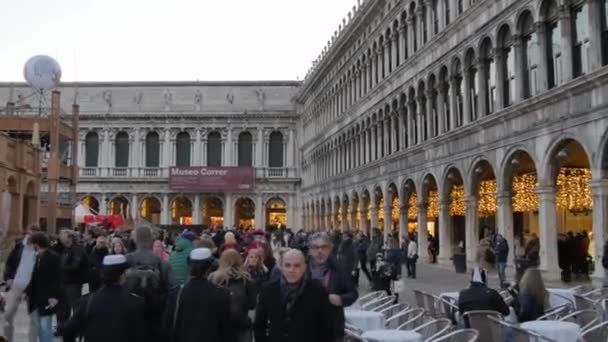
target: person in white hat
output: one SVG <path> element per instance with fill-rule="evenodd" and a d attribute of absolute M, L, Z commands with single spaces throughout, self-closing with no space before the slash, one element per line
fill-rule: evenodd
<path fill-rule="evenodd" d="M 214 342 L 236 342 L 236 334 L 231 326 L 230 303 L 230 295 L 228 291 L 211 283 L 207 278 L 214 261 L 211 250 L 206 248 L 198 248 L 191 251 L 188 261 L 190 272 L 190 279 L 183 285 L 172 292 L 169 298 L 166 313 L 165 311 L 163 330 L 167 336 L 162 340 L 177 342 L 203 341 Z M 196 324 L 192 324 L 195 320 Z"/>
<path fill-rule="evenodd" d="M 128 266 L 125 255 L 109 255 L 104 257 L 102 267 L 102 288 L 82 299 L 74 313 L 64 326 L 59 327 L 60 334 L 64 337 L 64 341 L 72 341 L 78 336 L 83 336 L 87 342 L 109 341 L 118 342 L 145 342 L 144 303 L 143 299 L 129 292 L 121 283 L 124 273 Z"/>

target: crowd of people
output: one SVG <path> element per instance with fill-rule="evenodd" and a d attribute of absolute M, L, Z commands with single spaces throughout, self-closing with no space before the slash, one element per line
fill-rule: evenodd
<path fill-rule="evenodd" d="M 401 266 L 405 263 L 408 277 L 416 277 L 417 249 L 414 236 L 404 237 L 400 246 L 398 236 L 390 236 L 386 242 L 380 230 L 374 230 L 371 240 L 365 233 L 311 232 L 285 230 L 244 232 L 237 229 L 196 232 L 188 230 L 171 233 L 145 226 L 129 231 L 109 231 L 93 228 L 80 232 L 73 229 L 64 229 L 54 238 L 32 225 L 23 238 L 17 241 L 6 262 L 4 273 L 4 335 L 10 342 L 13 338 L 15 317 L 20 301 L 26 300 L 30 320 L 29 341 L 51 342 L 54 336 L 62 336 L 64 341 L 75 341 L 80 335 L 87 341 L 253 341 L 338 341 L 344 336 L 344 307 L 357 301 L 360 270 L 368 280 L 371 289 L 392 293 L 395 281 L 401 277 Z M 81 296 L 87 285 L 89 295 Z"/>

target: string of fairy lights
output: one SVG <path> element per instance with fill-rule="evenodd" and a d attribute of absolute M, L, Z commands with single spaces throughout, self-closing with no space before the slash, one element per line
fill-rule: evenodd
<path fill-rule="evenodd" d="M 593 202 L 591 190 L 589 183 L 591 179 L 591 170 L 584 168 L 560 168 L 556 181 L 556 204 L 558 209 L 574 212 L 586 212 L 593 209 Z M 534 172 L 513 176 L 512 193 L 512 212 L 537 212 L 539 208 L 539 200 L 536 191 L 538 184 L 537 176 Z M 497 185 L 495 180 L 482 180 L 479 185 L 479 193 L 477 199 L 478 213 L 479 217 L 487 217 L 495 215 L 497 211 Z M 450 194 L 450 201 L 449 208 L 451 216 L 464 216 L 466 212 L 465 191 L 463 185 L 453 185 Z M 439 193 L 435 190 L 430 190 L 428 196 L 427 218 L 434 219 L 439 217 Z M 418 200 L 416 192 L 409 196 L 407 212 L 408 221 L 417 221 L 418 209 Z M 400 198 L 395 197 L 392 204 L 391 215 L 394 222 L 398 222 L 400 214 Z M 371 220 L 371 204 L 366 213 L 367 219 Z M 384 199 L 380 198 L 378 208 L 384 208 Z M 356 219 L 360 219 L 360 214 L 357 210 Z"/>

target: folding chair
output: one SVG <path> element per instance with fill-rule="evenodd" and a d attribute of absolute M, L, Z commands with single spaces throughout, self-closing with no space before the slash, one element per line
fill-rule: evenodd
<path fill-rule="evenodd" d="M 392 317 L 401 312 L 403 312 L 410 309 L 410 308 L 409 304 L 402 303 L 398 303 L 382 309 L 380 311 L 376 311 L 382 313 L 386 319 Z"/>
<path fill-rule="evenodd" d="M 582 335 L 585 341 L 593 342 L 596 341 L 608 341 L 608 321 L 606 321 L 593 326 L 583 330 Z"/>
<path fill-rule="evenodd" d="M 537 320 L 558 320 L 559 318 L 564 316 L 570 313 L 569 306 L 568 304 L 565 304 L 551 308 L 545 312 L 545 314 L 537 318 Z"/>
<path fill-rule="evenodd" d="M 492 324 L 489 318 L 493 317 L 499 320 L 502 320 L 502 316 L 499 312 L 490 310 L 476 310 L 472 311 L 469 311 L 462 314 L 461 318 L 467 327 L 477 330 L 479 333 L 479 342 L 493 342 L 492 338 Z"/>
<path fill-rule="evenodd" d="M 356 302 L 359 306 L 363 306 L 365 304 L 380 298 L 381 297 L 387 296 L 386 291 L 382 290 L 383 291 L 375 291 L 367 294 L 359 298 Z"/>
<path fill-rule="evenodd" d="M 587 309 L 583 310 L 578 310 L 560 318 L 559 321 L 567 321 L 572 322 L 577 324 L 584 330 L 599 323 L 600 323 L 600 313 L 596 310 Z"/>
<path fill-rule="evenodd" d="M 416 304 L 419 308 L 425 308 L 426 304 L 425 303 L 426 299 L 425 298 L 425 292 L 424 292 L 420 290 L 413 290 L 415 296 Z"/>
<path fill-rule="evenodd" d="M 420 333 L 425 341 L 428 341 L 437 338 L 446 334 L 453 328 L 452 323 L 449 319 L 443 318 L 424 323 L 412 330 L 419 333 Z"/>
<path fill-rule="evenodd" d="M 382 297 L 373 301 L 370 302 L 362 306 L 363 311 L 364 310 L 373 311 L 377 308 L 382 306 L 386 304 L 390 304 L 394 302 L 396 297 L 394 296 L 388 296 L 386 297 Z"/>
<path fill-rule="evenodd" d="M 494 317 L 489 317 L 492 327 L 492 340 L 494 341 L 527 342 L 556 342 L 551 339 L 545 337 L 534 332 L 529 331 L 521 328 L 516 325 L 505 322 L 506 321 L 499 320 Z"/>
<path fill-rule="evenodd" d="M 386 322 L 385 327 L 388 329 L 407 330 L 411 330 L 418 325 L 421 324 L 421 321 L 424 314 L 424 309 L 420 308 L 415 308 L 399 313 L 394 316 L 389 318 Z"/>
<path fill-rule="evenodd" d="M 457 330 L 441 337 L 432 340 L 429 342 L 477 342 L 478 340 L 479 332 L 474 329 L 460 329 L 462 330 Z"/>

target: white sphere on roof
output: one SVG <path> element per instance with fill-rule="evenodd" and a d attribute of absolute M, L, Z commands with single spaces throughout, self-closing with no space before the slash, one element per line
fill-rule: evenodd
<path fill-rule="evenodd" d="M 38 90 L 48 90 L 52 89 L 58 85 L 61 79 L 61 69 L 59 63 L 54 59 L 45 55 L 37 55 L 32 57 L 25 63 L 24 70 L 24 75 L 25 79 L 30 86 Z"/>

